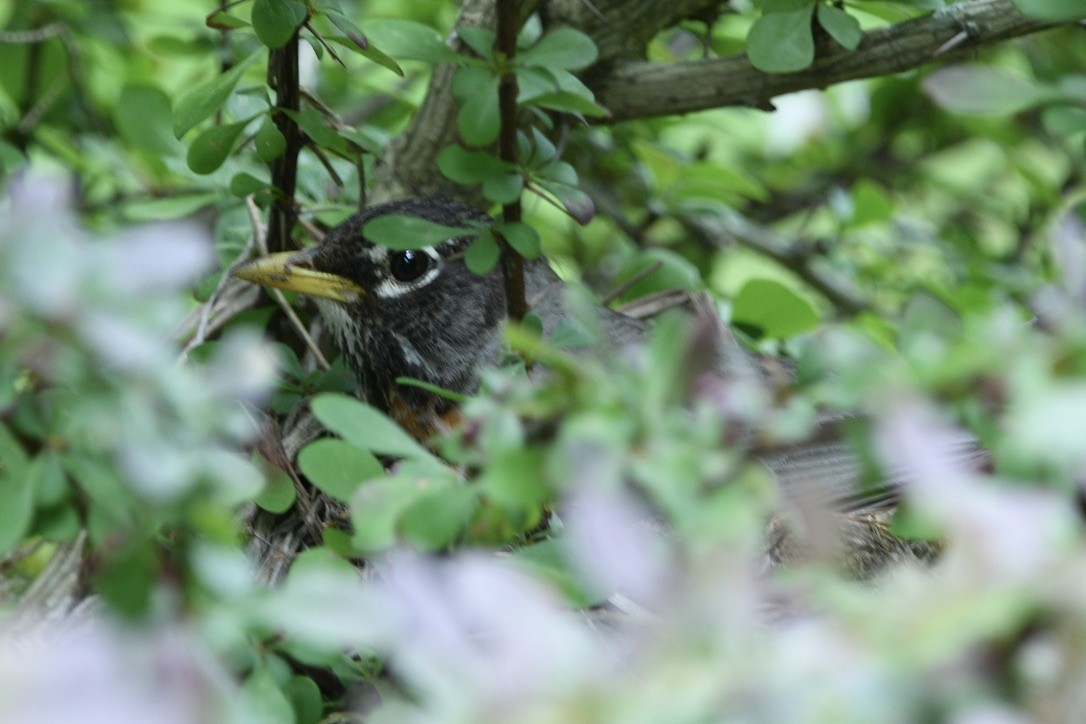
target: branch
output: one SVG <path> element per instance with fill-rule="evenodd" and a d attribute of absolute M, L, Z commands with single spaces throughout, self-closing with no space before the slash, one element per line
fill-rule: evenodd
<path fill-rule="evenodd" d="M 499 150 L 500 158 L 515 167 L 518 155 L 517 136 L 517 108 L 518 82 L 512 67 L 516 52 L 516 42 L 520 24 L 518 13 L 518 0 L 497 0 L 497 29 L 496 44 L 499 57 L 504 66 L 498 87 L 500 121 Z M 522 321 L 527 311 L 523 259 L 504 238 L 499 238 L 502 271 L 506 295 L 507 315 L 514 321 Z M 519 194 L 515 200 L 503 206 L 503 221 L 509 224 L 521 221 L 521 202 Z"/>
<path fill-rule="evenodd" d="M 957 4 L 920 18 L 867 32 L 854 52 L 829 42 L 809 69 L 796 73 L 776 74 L 756 70 L 744 54 L 714 59 L 668 63 L 620 61 L 588 80 L 599 102 L 612 112 L 612 121 L 675 114 L 726 106 L 769 107 L 769 101 L 776 96 L 805 89 L 820 88 L 850 80 L 886 75 L 914 69 L 933 61 L 951 59 L 1007 39 L 1051 28 L 1058 24 L 1028 18 L 1017 10 L 1011 0 L 977 0 Z"/>
<path fill-rule="evenodd" d="M 283 47 L 270 51 L 268 70 L 268 83 L 276 92 L 276 105 L 272 117 L 276 126 L 285 138 L 286 146 L 282 154 L 271 163 L 271 183 L 280 193 L 275 196 L 270 209 L 267 242 L 270 251 L 277 252 L 292 249 L 291 234 L 298 218 L 294 202 L 296 185 L 298 156 L 304 144 L 302 134 L 295 120 L 281 111 L 288 110 L 297 113 L 300 107 L 300 85 L 298 59 L 298 31 Z"/>

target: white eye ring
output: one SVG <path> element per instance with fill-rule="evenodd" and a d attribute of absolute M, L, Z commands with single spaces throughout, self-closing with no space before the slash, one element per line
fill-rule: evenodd
<path fill-rule="evenodd" d="M 434 247 L 424 247 L 415 251 L 426 254 L 433 262 L 428 270 L 417 278 L 406 281 L 402 281 L 393 277 L 387 263 L 381 267 L 388 274 L 376 287 L 374 292 L 377 297 L 384 299 L 395 298 L 428 284 L 440 273 L 441 265 L 441 257 Z M 388 250 L 382 247 L 374 247 L 380 248 L 383 253 L 383 261 L 387 261 L 390 257 Z"/>

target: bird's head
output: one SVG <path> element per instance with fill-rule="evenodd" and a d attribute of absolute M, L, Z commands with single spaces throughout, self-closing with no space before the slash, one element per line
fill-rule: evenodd
<path fill-rule="evenodd" d="M 294 291 L 314 297 L 346 360 L 358 376 L 368 400 L 388 410 L 399 396 L 423 396 L 421 389 L 396 387 L 396 377 L 412 377 L 456 392 L 472 393 L 478 385 L 478 367 L 495 362 L 500 352 L 500 327 L 505 315 L 505 297 L 500 271 L 481 276 L 469 271 L 462 256 L 473 237 L 460 237 L 410 251 L 397 251 L 370 242 L 362 231 L 366 223 L 384 214 L 412 215 L 446 226 L 465 228 L 491 221 L 488 216 L 464 204 L 444 199 L 417 199 L 376 205 L 356 214 L 330 231 L 321 245 L 298 252 L 272 254 L 234 269 L 234 276 L 258 284 Z"/>

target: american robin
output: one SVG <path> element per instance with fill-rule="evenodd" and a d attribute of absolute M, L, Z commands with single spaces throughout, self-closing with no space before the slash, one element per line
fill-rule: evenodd
<path fill-rule="evenodd" d="M 396 251 L 370 242 L 363 236 L 363 225 L 383 214 L 412 215 L 447 226 L 466 228 L 491 221 L 488 216 L 455 200 L 414 199 L 377 205 L 360 212 L 330 231 L 321 245 L 303 251 L 273 254 L 238 267 L 232 274 L 250 282 L 299 292 L 313 297 L 352 370 L 357 374 L 364 397 L 421 439 L 454 424 L 456 409 L 452 401 L 420 388 L 396 383 L 398 377 L 411 377 L 463 395 L 476 392 L 482 368 L 500 362 L 506 307 L 504 286 L 500 270 L 479 276 L 468 269 L 463 258 L 471 237 L 455 238 L 411 251 Z M 895 497 L 892 479 L 873 496 L 860 492 L 861 466 L 847 445 L 832 439 L 766 453 L 762 458 L 785 489 L 804 490 L 800 497 L 854 511 L 892 503 Z M 525 263 L 526 300 L 542 323 L 544 336 L 551 334 L 567 313 L 564 284 L 541 257 Z M 748 375 L 755 383 L 764 377 L 761 364 L 728 335 L 717 368 L 722 375 Z M 647 324 L 601 306 L 598 313 L 611 345 L 642 338 Z M 962 438 L 961 454 L 972 457 L 977 448 L 971 439 Z"/>

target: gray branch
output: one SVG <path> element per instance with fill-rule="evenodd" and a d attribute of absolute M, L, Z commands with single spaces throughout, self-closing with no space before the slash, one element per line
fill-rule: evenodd
<path fill-rule="evenodd" d="M 1020 13 L 1011 0 L 976 0 L 958 3 L 930 15 L 867 32 L 856 50 L 849 51 L 833 42 L 824 44 L 811 67 L 796 73 L 775 74 L 756 70 L 744 54 L 721 58 L 669 63 L 630 61 L 616 63 L 589 81 L 599 101 L 612 112 L 614 121 L 675 114 L 726 106 L 768 107 L 771 98 L 804 89 L 821 88 L 845 81 L 886 75 L 914 69 L 931 62 L 959 57 L 987 45 L 1054 27 L 1052 23 L 1032 19 Z"/>

